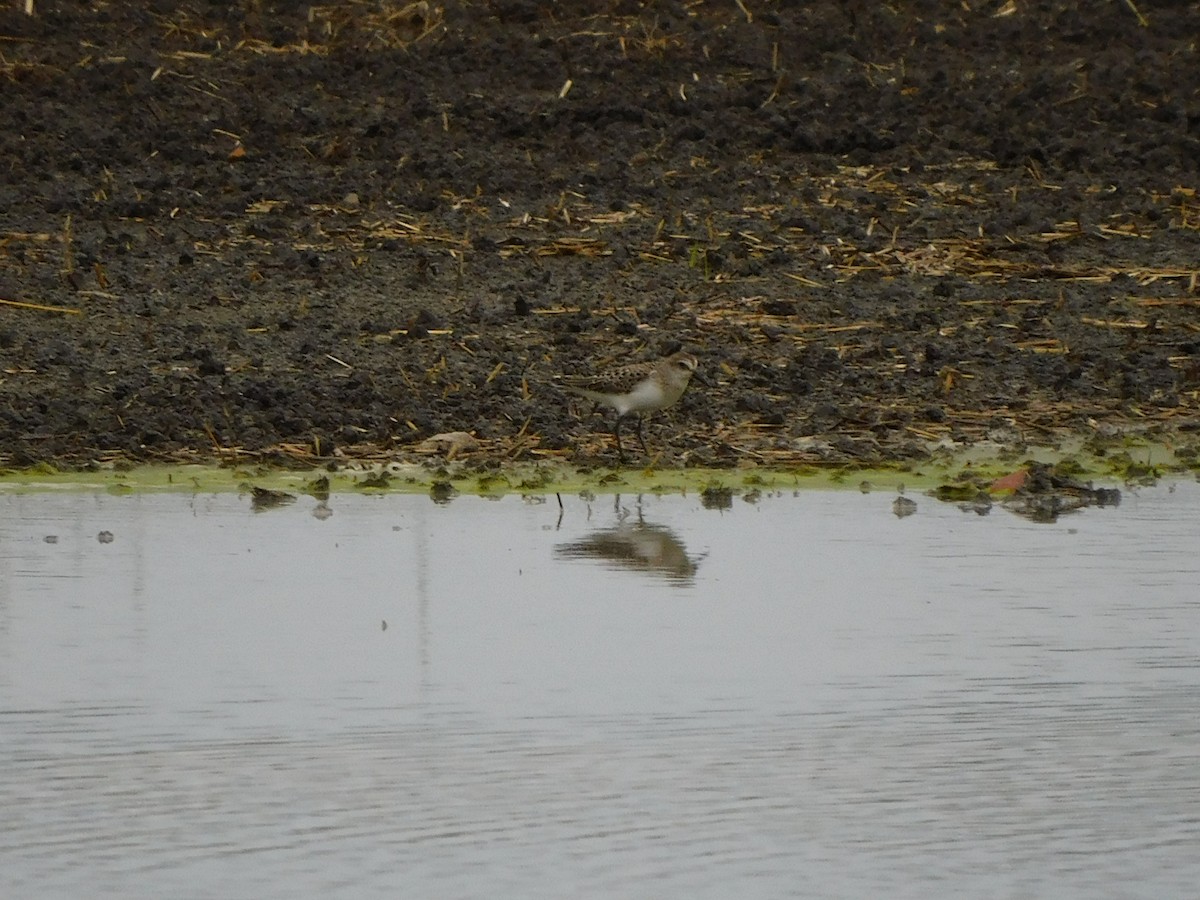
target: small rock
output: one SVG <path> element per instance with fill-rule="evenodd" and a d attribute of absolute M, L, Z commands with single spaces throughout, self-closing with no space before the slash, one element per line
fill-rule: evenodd
<path fill-rule="evenodd" d="M 417 447 L 418 452 L 427 453 L 444 453 L 448 459 L 453 459 L 461 453 L 476 450 L 480 445 L 479 441 L 471 433 L 459 432 L 439 433 L 421 442 Z"/>

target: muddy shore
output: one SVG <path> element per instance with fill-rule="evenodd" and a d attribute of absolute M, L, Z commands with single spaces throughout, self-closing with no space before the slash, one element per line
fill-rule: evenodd
<path fill-rule="evenodd" d="M 703 379 L 645 429 L 659 466 L 864 464 L 923 459 L 933 446 L 1020 446 L 1074 439 L 1102 447 L 1145 435 L 1195 460 L 1200 415 L 1200 3 L 1069 3 L 592 3 L 584 15 L 551 3 L 498 0 L 460 3 L 109 3 L 7 2 L 0 11 L 0 467 L 233 459 L 304 465 L 339 459 L 434 459 L 449 451 L 482 461 L 615 463 L 608 417 L 594 416 L 555 386 L 554 377 L 686 350 L 699 357 Z M 448 431 L 473 435 L 465 446 L 428 441 Z"/>

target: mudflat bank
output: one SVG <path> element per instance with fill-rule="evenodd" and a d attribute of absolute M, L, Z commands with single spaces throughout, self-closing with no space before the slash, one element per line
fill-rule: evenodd
<path fill-rule="evenodd" d="M 659 466 L 868 465 L 924 458 L 935 445 L 1017 447 L 1069 438 L 1102 448 L 1142 435 L 1195 459 L 1200 402 L 1200 3 L 935 3 L 604 2 L 578 7 L 517 0 L 458 3 L 38 3 L 0 8 L 0 465 L 77 467 L 115 462 L 410 460 L 454 455 L 486 462 L 614 462 L 610 423 L 558 390 L 553 377 L 689 350 L 705 378 L 645 429 Z M 457 431 L 473 436 L 458 446 L 429 439 Z"/>

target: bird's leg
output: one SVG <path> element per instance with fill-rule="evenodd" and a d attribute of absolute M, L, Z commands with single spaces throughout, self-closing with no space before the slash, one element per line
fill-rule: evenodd
<path fill-rule="evenodd" d="M 621 424 L 624 416 L 618 415 L 614 428 L 614 433 L 618 454 L 619 461 L 623 464 L 625 460 L 623 449 L 620 438 L 620 434 Z"/>
<path fill-rule="evenodd" d="M 637 436 L 644 455 L 649 456 L 649 452 L 644 441 L 642 427 L 643 429 L 643 417 L 638 414 L 637 421 Z"/>

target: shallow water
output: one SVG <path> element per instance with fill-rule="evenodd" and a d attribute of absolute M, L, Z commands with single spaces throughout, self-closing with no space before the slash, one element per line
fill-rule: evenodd
<path fill-rule="evenodd" d="M 1037 525 L 998 509 L 983 517 L 919 496 L 916 515 L 897 519 L 887 493 L 811 492 L 708 510 L 693 496 L 526 500 L 334 495 L 327 514 L 310 498 L 260 514 L 238 495 L 0 494 L 0 881 L 9 897 L 524 897 L 1174 897 L 1191 896 L 1200 880 L 1200 487 L 1187 483 L 1126 493 L 1121 504 Z"/>

